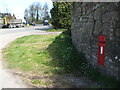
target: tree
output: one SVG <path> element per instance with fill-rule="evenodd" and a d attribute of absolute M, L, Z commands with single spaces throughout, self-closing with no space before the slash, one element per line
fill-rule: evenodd
<path fill-rule="evenodd" d="M 38 23 L 46 18 L 50 17 L 49 16 L 48 11 L 48 6 L 46 2 L 42 7 L 42 4 L 40 2 L 36 2 L 32 4 L 31 4 L 28 9 L 25 9 L 24 15 L 24 19 L 28 22 L 34 22 Z"/>
<path fill-rule="evenodd" d="M 13 19 L 16 19 L 16 17 L 14 13 L 13 15 Z"/>
<path fill-rule="evenodd" d="M 28 9 L 25 9 L 24 14 L 24 18 L 26 21 L 26 23 L 28 23 L 29 13 Z"/>
<path fill-rule="evenodd" d="M 54 27 L 55 28 L 63 28 L 70 29 L 71 25 L 71 9 L 72 3 L 68 2 L 54 2 L 53 5 L 54 6 L 51 11 L 52 20 L 51 18 L 52 22 L 52 24 Z"/>
<path fill-rule="evenodd" d="M 35 7 L 36 17 L 36 22 L 39 22 L 39 19 L 42 19 L 39 17 L 43 16 L 41 14 L 42 6 L 39 2 L 35 2 L 37 3 L 34 3 Z"/>
<path fill-rule="evenodd" d="M 46 2 L 43 7 L 44 12 L 43 10 L 44 14 L 43 12 L 44 16 L 44 19 L 49 19 L 50 18 L 48 12 L 48 4 Z"/>
<path fill-rule="evenodd" d="M 29 11 L 30 17 L 32 22 L 35 21 L 36 9 L 34 4 L 33 4 L 29 6 Z"/>

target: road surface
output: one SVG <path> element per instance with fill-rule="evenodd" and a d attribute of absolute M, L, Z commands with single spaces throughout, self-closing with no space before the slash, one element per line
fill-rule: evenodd
<path fill-rule="evenodd" d="M 28 86 L 22 82 L 19 78 L 15 77 L 9 70 L 10 69 L 3 68 L 2 64 L 2 60 L 3 60 L 1 52 L 4 47 L 10 42 L 16 39 L 16 38 L 28 35 L 32 35 L 43 34 L 48 34 L 48 32 L 46 32 L 46 30 L 52 28 L 49 26 L 45 26 L 39 25 L 41 26 L 33 26 L 22 28 L 6 29 L 0 29 L 0 88 L 26 88 L 30 87 Z"/>

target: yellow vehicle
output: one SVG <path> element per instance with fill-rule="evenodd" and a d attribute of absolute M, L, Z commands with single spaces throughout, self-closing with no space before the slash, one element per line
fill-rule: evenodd
<path fill-rule="evenodd" d="M 9 27 L 9 25 L 5 16 L 3 19 L 3 27 Z"/>
<path fill-rule="evenodd" d="M 12 14 L 5 14 L 7 15 L 4 14 L 2 15 L 0 16 L 2 16 L 0 20 L 0 27 L 6 28 L 10 28 L 19 27 L 22 23 L 22 19 L 17 19 L 13 16 L 10 15 Z"/>

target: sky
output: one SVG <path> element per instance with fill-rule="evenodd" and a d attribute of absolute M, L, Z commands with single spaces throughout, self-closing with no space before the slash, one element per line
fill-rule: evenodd
<path fill-rule="evenodd" d="M 1 14 L 3 12 L 8 12 L 12 14 L 14 13 L 17 18 L 22 19 L 24 18 L 24 10 L 30 6 L 28 5 L 30 5 L 35 2 L 41 2 L 43 5 L 46 1 L 49 7 L 50 10 L 53 6 L 52 3 L 52 1 L 50 0 L 0 0 L 0 10 Z"/>

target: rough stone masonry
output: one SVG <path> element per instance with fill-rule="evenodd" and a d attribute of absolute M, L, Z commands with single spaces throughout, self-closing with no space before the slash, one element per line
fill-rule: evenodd
<path fill-rule="evenodd" d="M 84 53 L 89 63 L 90 63 L 95 67 L 99 67 L 97 62 L 98 60 L 98 35 L 103 35 L 107 36 L 106 46 L 105 57 L 105 63 L 104 67 L 100 67 L 100 70 L 105 72 L 106 73 L 118 78 L 118 71 L 119 73 L 118 65 L 120 62 L 120 24 L 120 3 L 114 2 L 116 3 L 105 2 L 97 3 L 81 3 L 75 2 L 73 3 L 72 18 L 72 24 L 71 29 L 72 37 L 72 41 L 74 45 L 77 49 L 80 52 Z"/>

